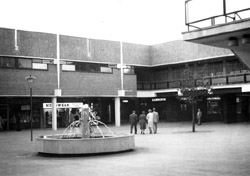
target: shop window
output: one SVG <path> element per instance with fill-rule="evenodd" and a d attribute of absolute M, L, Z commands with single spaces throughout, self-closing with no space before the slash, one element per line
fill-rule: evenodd
<path fill-rule="evenodd" d="M 0 57 L 0 67 L 7 68 L 15 68 L 15 58 L 7 57 Z"/>
<path fill-rule="evenodd" d="M 220 97 L 210 97 L 208 98 L 207 99 L 207 114 L 219 114 L 221 113 L 220 110 L 221 109 L 220 104 Z"/>
<path fill-rule="evenodd" d="M 180 105 L 181 111 L 187 111 L 187 104 L 182 104 Z"/>

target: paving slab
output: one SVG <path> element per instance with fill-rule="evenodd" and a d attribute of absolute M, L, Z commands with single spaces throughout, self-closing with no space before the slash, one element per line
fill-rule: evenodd
<path fill-rule="evenodd" d="M 105 175 L 112 176 L 129 176 L 133 175 L 138 176 L 162 176 L 160 175 L 178 176 L 182 175 L 187 176 L 203 175 L 224 176 L 250 176 L 250 124 L 245 123 L 227 124 L 218 122 L 206 123 L 200 126 L 196 126 L 196 133 L 191 132 L 192 129 L 191 122 L 170 123 L 162 122 L 159 125 L 157 134 L 149 134 L 148 129 L 145 135 L 139 134 L 135 134 L 135 150 L 119 153 L 100 155 L 75 155 L 67 157 L 63 156 L 44 156 L 38 155 L 35 149 L 35 140 L 30 142 L 30 130 L 23 130 L 19 132 L 14 131 L 6 132 L 0 132 L 0 176 L 42 176 L 49 175 L 58 176 L 78 176 L 82 175 L 101 176 Z M 61 134 L 64 129 L 59 129 L 55 132 L 50 129 L 35 129 L 33 132 L 35 138 L 40 135 L 57 134 Z M 129 133 L 130 128 L 128 124 L 120 127 L 109 125 L 112 131 L 119 133 Z"/>

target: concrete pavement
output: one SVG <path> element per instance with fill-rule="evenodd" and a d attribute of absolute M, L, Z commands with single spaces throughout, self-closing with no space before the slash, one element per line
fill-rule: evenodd
<path fill-rule="evenodd" d="M 112 154 L 89 156 L 73 156 L 69 157 L 47 156 L 39 156 L 35 150 L 35 141 L 30 142 L 30 130 L 24 130 L 20 132 L 13 131 L 9 132 L 0 132 L 0 175 L 3 176 L 57 176 L 76 176 L 84 175 L 101 176 L 105 175 L 112 176 L 129 176 L 133 175 L 137 176 L 160 175 L 181 176 L 209 175 L 218 176 L 222 175 L 233 176 L 246 176 L 250 175 L 250 124 L 242 123 L 233 124 L 213 123 L 205 123 L 200 126 L 196 126 L 196 133 L 191 132 L 192 129 L 191 122 L 183 122 L 179 123 L 159 123 L 158 134 L 149 134 L 148 132 L 144 135 L 139 134 L 135 135 L 135 141 L 136 149 L 132 151 Z M 34 138 L 41 135 L 62 133 L 64 129 L 59 129 L 57 132 L 50 129 L 36 129 L 34 132 Z M 109 126 L 111 130 L 117 133 L 129 133 L 129 125 L 122 125 L 121 127 Z"/>

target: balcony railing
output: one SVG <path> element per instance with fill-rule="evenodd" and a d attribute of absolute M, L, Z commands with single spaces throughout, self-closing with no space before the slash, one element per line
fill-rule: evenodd
<path fill-rule="evenodd" d="M 201 19 L 193 21 L 189 21 L 189 13 L 190 15 L 189 7 L 189 3 L 195 3 L 195 0 L 186 0 L 185 3 L 185 23 L 188 28 L 188 31 L 190 31 L 190 28 L 195 29 L 201 29 L 207 27 L 216 26 L 214 25 L 225 24 L 234 21 L 241 20 L 246 18 L 250 18 L 250 7 L 248 8 L 243 9 L 235 11 L 229 12 L 227 12 L 227 9 L 226 0 L 223 0 L 223 11 L 221 15 L 217 15 L 206 18 Z M 236 0 L 234 1 L 238 2 Z M 198 16 L 200 15 L 198 14 L 197 14 Z M 216 4 L 217 5 L 220 3 Z M 195 13 L 194 11 L 193 13 Z M 246 14 L 248 15 L 245 15 Z"/>

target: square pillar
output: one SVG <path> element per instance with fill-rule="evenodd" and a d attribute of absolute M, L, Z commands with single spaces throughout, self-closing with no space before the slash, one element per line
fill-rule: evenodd
<path fill-rule="evenodd" d="M 115 100 L 115 126 L 121 126 L 120 119 L 121 115 L 120 106 L 120 97 L 116 97 Z"/>
<path fill-rule="evenodd" d="M 52 129 L 56 131 L 57 129 L 57 106 L 56 108 L 57 102 L 57 97 L 53 97 L 52 100 Z"/>

